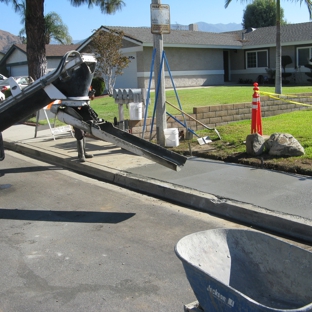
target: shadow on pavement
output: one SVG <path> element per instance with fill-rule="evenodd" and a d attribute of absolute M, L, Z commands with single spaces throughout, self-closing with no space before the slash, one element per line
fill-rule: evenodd
<path fill-rule="evenodd" d="M 31 221 L 61 222 L 93 223 L 110 223 L 114 224 L 122 222 L 127 220 L 133 217 L 136 213 L 126 213 L 104 212 L 77 211 L 56 211 L 34 210 L 22 210 L 14 209 L 16 210 L 0 208 L 0 220 L 3 219 Z"/>

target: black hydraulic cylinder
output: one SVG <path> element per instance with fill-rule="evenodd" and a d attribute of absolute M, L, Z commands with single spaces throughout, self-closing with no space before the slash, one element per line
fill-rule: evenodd
<path fill-rule="evenodd" d="M 4 148 L 2 134 L 0 131 L 0 161 L 4 160 L 5 157 Z"/>

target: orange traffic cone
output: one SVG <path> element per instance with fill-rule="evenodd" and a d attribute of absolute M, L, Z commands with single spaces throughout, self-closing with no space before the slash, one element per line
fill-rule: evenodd
<path fill-rule="evenodd" d="M 251 126 L 251 134 L 256 133 L 257 133 L 260 135 L 262 135 L 262 120 L 261 107 L 259 91 L 258 83 L 254 83 L 254 91 L 252 103 L 252 107 Z"/>

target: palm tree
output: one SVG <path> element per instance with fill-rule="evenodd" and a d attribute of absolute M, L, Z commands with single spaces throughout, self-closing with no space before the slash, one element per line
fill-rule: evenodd
<path fill-rule="evenodd" d="M 51 12 L 46 15 L 45 16 L 45 25 L 46 31 L 45 35 L 46 39 L 46 44 L 49 44 L 52 38 L 56 41 L 62 44 L 69 44 L 73 41 L 72 40 L 71 36 L 69 35 L 67 26 L 63 24 L 61 17 L 56 13 L 55 12 Z"/>
<path fill-rule="evenodd" d="M 29 76 L 36 80 L 45 74 L 46 70 L 46 53 L 45 49 L 46 39 L 46 32 L 44 12 L 44 0 L 26 0 L 25 15 L 25 27 L 27 39 L 27 55 Z M 124 4 L 123 0 L 69 0 L 73 6 L 79 6 L 87 3 L 89 8 L 94 5 L 99 7 L 102 13 L 107 14 L 112 14 L 121 9 Z M 20 12 L 22 8 L 19 0 L 0 0 L 0 2 L 9 3 L 11 2 L 16 12 Z"/>
<path fill-rule="evenodd" d="M 281 27 L 280 4 L 280 0 L 276 0 L 276 11 L 277 9 L 276 20 L 276 64 L 275 85 L 275 93 L 280 94 L 282 94 L 282 72 L 281 67 L 282 69 L 281 62 L 281 39 L 280 41 L 281 33 Z M 300 5 L 304 1 L 308 8 L 310 19 L 312 18 L 312 0 L 298 0 L 296 1 L 300 1 Z M 225 0 L 225 8 L 227 8 L 229 4 L 230 4 L 232 0 Z M 270 1 L 275 1 L 275 0 L 267 0 Z"/>
<path fill-rule="evenodd" d="M 63 24 L 63 22 L 61 18 L 58 14 L 54 12 L 51 12 L 44 16 L 45 22 L 45 32 L 46 44 L 50 44 L 52 38 L 56 41 L 61 44 L 69 44 L 73 41 L 72 40 L 71 36 L 69 35 L 67 26 Z M 26 4 L 24 0 L 20 5 L 21 24 L 25 24 Z M 23 37 L 26 32 L 24 27 L 19 33 L 19 37 Z"/>
<path fill-rule="evenodd" d="M 120 0 L 70 0 L 70 1 L 72 5 L 77 7 L 83 4 L 87 3 L 89 8 L 91 8 L 93 5 L 101 7 L 100 8 L 102 13 L 107 14 L 112 14 L 119 10 L 121 10 L 123 5 L 125 5 L 124 1 Z"/>

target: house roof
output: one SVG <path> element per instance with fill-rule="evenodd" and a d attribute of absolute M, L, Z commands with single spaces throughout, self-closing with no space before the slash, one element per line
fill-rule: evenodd
<path fill-rule="evenodd" d="M 215 33 L 198 31 L 176 30 L 171 30 L 170 34 L 163 35 L 164 46 L 187 46 L 220 47 L 236 47 L 241 46 L 241 42 L 237 39 L 240 37 L 235 34 L 229 33 Z M 124 32 L 126 38 L 130 39 L 135 40 L 140 44 L 148 46 L 153 44 L 153 35 L 149 27 L 124 27 L 118 26 L 114 27 L 102 26 L 101 29 L 114 29 L 119 30 Z"/>
<path fill-rule="evenodd" d="M 240 39 L 242 43 L 243 48 L 246 48 L 258 46 L 276 46 L 276 26 L 272 26 L 270 27 L 264 27 L 255 29 L 250 31 L 246 30 L 232 32 L 232 34 L 240 35 Z M 305 23 L 293 24 L 281 25 L 281 42 L 283 46 L 288 45 L 304 44 L 307 43 L 312 44 L 312 22 Z M 244 35 L 244 41 L 242 39 Z"/>
<path fill-rule="evenodd" d="M 58 57 L 62 57 L 68 52 L 72 50 L 77 50 L 79 46 L 79 44 L 73 44 L 71 45 L 46 45 L 46 57 L 49 58 Z M 3 57 L 0 61 L 0 65 L 6 62 L 6 61 L 13 52 L 13 51 L 17 49 L 26 54 L 27 54 L 26 45 L 27 44 L 13 44 L 11 47 Z"/>
<path fill-rule="evenodd" d="M 68 52 L 68 51 L 75 50 L 79 47 L 79 44 L 64 45 L 58 44 L 53 44 L 49 45 L 46 45 L 46 57 L 58 57 L 62 56 Z M 15 46 L 17 48 L 25 53 L 26 53 L 26 44 L 14 44 L 11 48 Z"/>
<path fill-rule="evenodd" d="M 220 33 L 216 33 L 197 31 L 175 30 L 171 30 L 171 33 L 163 35 L 164 46 L 183 46 L 187 47 L 195 46 L 199 47 L 224 48 L 242 48 L 242 49 L 259 47 L 276 46 L 276 26 L 258 28 L 252 31 L 244 30 Z M 308 23 L 290 24 L 281 26 L 281 40 L 283 46 L 288 45 L 312 43 L 312 22 L 306 22 Z M 125 35 L 125 38 L 136 40 L 139 44 L 148 46 L 153 44 L 153 35 L 149 27 L 123 27 L 119 26 L 113 27 L 103 26 L 99 29 L 114 29 L 123 31 Z"/>

